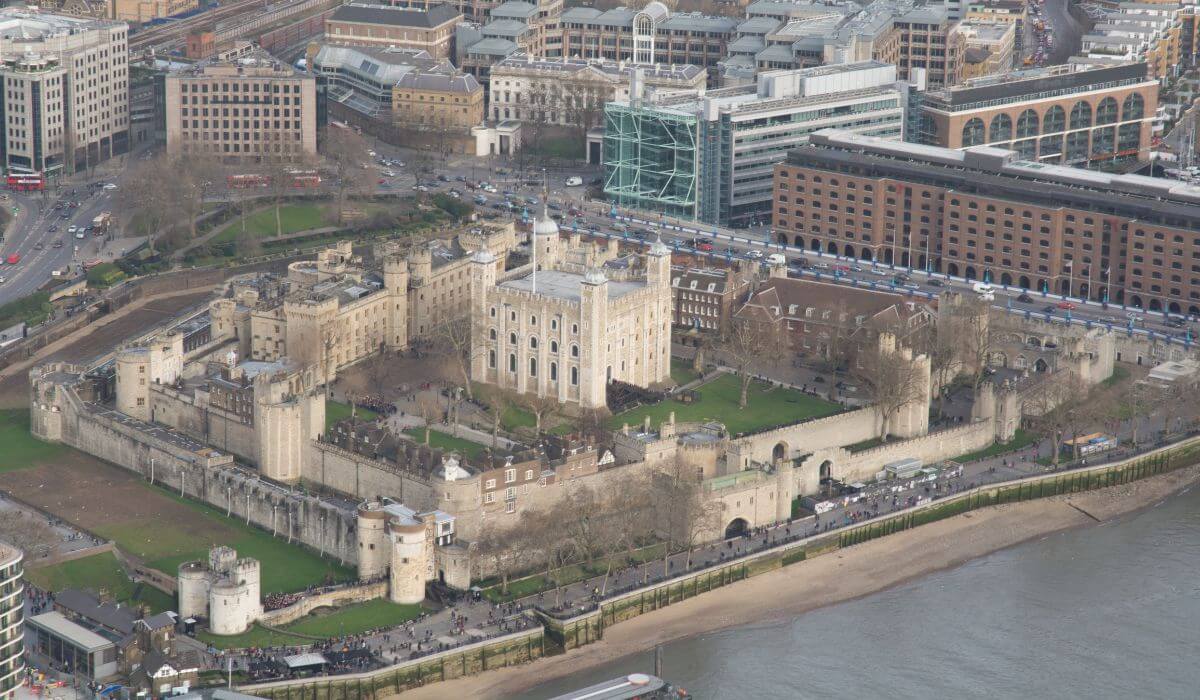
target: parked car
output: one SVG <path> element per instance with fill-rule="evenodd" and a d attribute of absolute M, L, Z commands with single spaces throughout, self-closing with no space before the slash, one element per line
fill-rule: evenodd
<path fill-rule="evenodd" d="M 1076 304 L 1069 301 L 1064 300 L 1060 301 L 1056 304 L 1057 309 L 1068 310 L 1073 310 L 1077 308 Z"/>
<path fill-rule="evenodd" d="M 1027 293 L 1022 293 L 1017 297 L 1017 301 L 1021 303 L 1031 303 L 1035 300 Z"/>
<path fill-rule="evenodd" d="M 565 182 L 565 186 L 570 187 L 581 186 L 583 183 L 582 178 L 577 176 L 573 176 L 567 178 Z"/>

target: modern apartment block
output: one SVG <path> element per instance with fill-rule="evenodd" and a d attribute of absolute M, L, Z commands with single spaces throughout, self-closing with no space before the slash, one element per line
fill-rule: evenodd
<path fill-rule="evenodd" d="M 1014 149 L 1025 159 L 1078 166 L 1111 168 L 1148 160 L 1158 99 L 1158 82 L 1148 77 L 1144 63 L 1098 68 L 1071 64 L 1013 72 L 971 80 L 954 87 L 925 93 L 921 107 L 919 142 L 950 148 L 990 145 Z"/>
<path fill-rule="evenodd" d="M 1118 65 L 1130 62 L 1145 62 L 1150 76 L 1161 81 L 1178 75 L 1185 67 L 1196 63 L 1198 46 L 1200 42 L 1200 18 L 1195 5 L 1176 1 L 1162 2 L 1124 2 L 1094 25 L 1091 31 L 1082 37 L 1080 54 L 1070 59 L 1074 62 L 1096 65 Z"/>
<path fill-rule="evenodd" d="M 299 160 L 316 155 L 317 101 L 314 75 L 298 72 L 264 52 L 257 51 L 233 60 L 212 59 L 165 77 L 164 104 L 167 150 L 172 155 L 213 157 L 224 162 L 259 162 L 275 160 Z"/>
<path fill-rule="evenodd" d="M 775 227 L 780 239 L 799 247 L 937 271 L 1019 287 L 1118 302 L 1153 311 L 1200 314 L 1200 188 L 1172 180 L 1133 175 L 1118 175 L 1022 160 L 1017 152 L 989 146 L 958 150 L 891 141 L 832 130 L 811 135 L 808 144 L 793 151 L 775 170 Z"/>
<path fill-rule="evenodd" d="M 428 10 L 422 10 L 367 3 L 350 3 L 339 7 L 325 21 L 325 41 L 329 44 L 383 48 L 410 48 L 424 50 L 435 58 L 450 58 L 453 54 L 454 27 L 462 18 L 462 14 L 451 5 L 439 4 L 430 6 Z"/>
<path fill-rule="evenodd" d="M 602 152 L 605 194 L 621 206 L 651 210 L 708 223 L 742 225 L 768 219 L 771 212 L 773 167 L 817 130 L 838 127 L 889 139 L 902 139 L 905 121 L 906 89 L 896 81 L 896 66 L 871 61 L 763 74 L 755 85 L 711 90 L 701 95 L 641 97 L 636 89 L 632 100 L 608 103 Z"/>
<path fill-rule="evenodd" d="M 23 568 L 23 553 L 18 549 L 0 541 L 0 700 L 7 700 L 14 697 L 22 684 L 25 669 L 23 661 L 24 647 L 23 627 L 24 623 L 23 607 L 24 603 Z"/>
<path fill-rule="evenodd" d="M 3 98 L 0 102 L 0 118 L 4 125 L 4 136 L 0 143 L 0 158 L 5 168 L 54 174 L 85 167 L 128 151 L 129 111 L 127 28 L 126 23 L 48 14 L 26 9 L 8 8 L 0 10 L 0 79 L 3 83 Z"/>

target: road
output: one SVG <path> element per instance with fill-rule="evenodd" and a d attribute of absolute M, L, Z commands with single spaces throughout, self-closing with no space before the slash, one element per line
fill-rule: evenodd
<path fill-rule="evenodd" d="M 0 274 L 5 280 L 0 286 L 0 305 L 35 292 L 52 277 L 51 272 L 68 265 L 77 265 L 94 257 L 107 257 L 106 242 L 89 234 L 83 239 L 76 239 L 66 231 L 70 225 L 89 226 L 97 214 L 113 209 L 113 192 L 97 188 L 93 191 L 85 185 L 68 185 L 43 193 L 10 193 L 6 204 L 19 206 L 20 210 L 0 248 L 4 261 L 14 254 L 21 256 L 17 265 L 2 264 Z M 80 202 L 77 207 L 68 206 L 70 202 Z M 62 247 L 54 247 L 59 240 Z"/>
<path fill-rule="evenodd" d="M 1043 7 L 1050 27 L 1053 29 L 1055 45 L 1049 53 L 1047 63 L 1052 64 L 1063 64 L 1067 62 L 1069 57 L 1078 53 L 1081 47 L 1081 39 L 1087 28 L 1080 24 L 1068 11 L 1068 4 L 1071 0 L 1045 0 Z"/>

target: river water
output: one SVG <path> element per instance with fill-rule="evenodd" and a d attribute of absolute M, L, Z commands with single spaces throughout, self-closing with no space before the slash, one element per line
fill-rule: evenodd
<path fill-rule="evenodd" d="M 663 674 L 699 698 L 780 699 L 828 697 L 947 698 L 1196 698 L 1200 689 L 1200 489 L 1171 498 L 1157 507 L 1098 526 L 1064 532 L 1008 549 L 858 600 L 813 611 L 794 618 L 713 633 L 667 645 L 663 652 Z M 540 699 L 634 671 L 652 671 L 651 653 L 630 657 L 565 680 L 545 684 L 520 697 Z"/>

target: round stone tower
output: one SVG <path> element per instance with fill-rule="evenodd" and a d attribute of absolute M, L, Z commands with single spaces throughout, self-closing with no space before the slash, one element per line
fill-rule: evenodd
<path fill-rule="evenodd" d="M 421 603 L 425 596 L 426 569 L 428 565 L 426 550 L 426 526 L 422 523 L 403 524 L 393 521 L 389 526 L 392 542 L 390 589 L 390 598 L 394 603 L 407 604 Z"/>
<path fill-rule="evenodd" d="M 208 568 L 200 561 L 183 562 L 179 567 L 177 578 L 178 611 L 180 616 L 185 619 L 190 617 L 207 616 L 210 578 Z"/>
<path fill-rule="evenodd" d="M 256 617 L 257 601 L 252 601 L 246 587 L 232 580 L 222 580 L 212 586 L 209 599 L 209 629 L 215 635 L 233 635 L 240 634 L 248 630 Z"/>
<path fill-rule="evenodd" d="M 360 580 L 368 580 L 380 577 L 386 573 L 390 558 L 389 545 L 387 533 L 387 514 L 379 502 L 372 501 L 360 504 L 357 514 L 357 535 L 359 551 L 358 558 L 358 572 Z"/>

